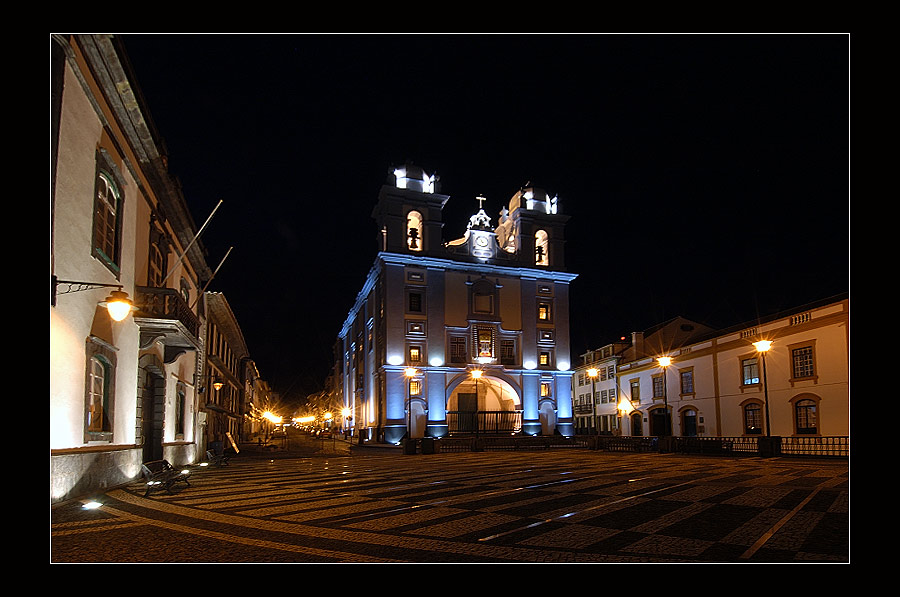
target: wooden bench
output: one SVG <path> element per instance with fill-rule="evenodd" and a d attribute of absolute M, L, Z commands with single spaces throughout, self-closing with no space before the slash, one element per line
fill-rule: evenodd
<path fill-rule="evenodd" d="M 142 472 L 147 484 L 147 488 L 144 497 L 149 496 L 152 492 L 162 490 L 171 492 L 172 487 L 178 483 L 184 483 L 190 487 L 189 479 L 191 472 L 186 469 L 177 469 L 165 460 L 158 460 L 141 464 Z"/>
<path fill-rule="evenodd" d="M 224 453 L 217 454 L 214 450 L 207 450 L 206 454 L 208 462 L 211 466 L 224 466 L 228 465 L 229 456 Z"/>

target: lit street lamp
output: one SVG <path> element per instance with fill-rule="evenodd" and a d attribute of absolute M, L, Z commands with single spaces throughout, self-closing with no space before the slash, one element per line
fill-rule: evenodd
<path fill-rule="evenodd" d="M 767 386 L 766 361 L 766 354 L 771 348 L 772 342 L 767 340 L 763 340 L 753 343 L 753 345 L 761 356 L 763 373 L 764 398 L 766 436 L 770 436 L 770 425 L 769 408 Z"/>
<path fill-rule="evenodd" d="M 415 453 L 415 445 L 412 441 L 411 413 L 412 383 L 411 383 L 418 373 L 417 369 L 413 367 L 407 367 L 404 372 L 407 380 L 406 384 L 407 388 L 407 445 L 406 454 Z M 411 448 L 412 452 L 409 451 Z"/>
<path fill-rule="evenodd" d="M 587 370 L 587 374 L 591 380 L 591 384 L 592 390 L 590 400 L 589 402 L 591 407 L 592 423 L 595 434 L 599 434 L 597 427 L 596 408 L 594 404 L 595 388 L 595 381 L 599 373 L 598 369 L 592 367 Z"/>
<path fill-rule="evenodd" d="M 478 403 L 478 380 L 483 376 L 483 371 L 479 369 L 475 369 L 471 371 L 471 376 L 475 381 L 476 397 L 475 420 L 475 434 L 477 439 L 479 433 Z"/>
<path fill-rule="evenodd" d="M 671 363 L 672 357 L 664 356 L 658 358 L 658 362 L 663 371 L 663 387 L 664 409 L 664 436 L 666 437 L 670 436 L 670 418 L 667 400 L 667 368 Z"/>

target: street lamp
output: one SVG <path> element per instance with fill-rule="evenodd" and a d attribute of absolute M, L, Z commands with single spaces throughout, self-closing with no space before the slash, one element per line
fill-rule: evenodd
<path fill-rule="evenodd" d="M 475 381 L 476 397 L 475 420 L 474 422 L 476 439 L 478 437 L 479 433 L 478 401 L 479 390 L 478 381 L 483 375 L 483 370 L 479 369 L 475 369 L 471 371 L 471 376 Z"/>
<path fill-rule="evenodd" d="M 115 288 L 104 301 L 100 302 L 99 305 L 105 307 L 114 321 L 121 322 L 136 308 L 129 298 L 127 293 L 123 291 L 123 286 L 119 284 L 111 284 L 62 280 L 52 275 L 51 280 L 52 286 L 51 305 L 56 306 L 56 298 L 58 294 L 65 294 L 101 288 Z M 67 285 L 67 290 L 59 292 L 59 285 Z"/>
<path fill-rule="evenodd" d="M 344 429 L 345 439 L 349 427 L 348 423 L 348 419 L 351 419 L 350 414 L 351 416 L 351 409 L 347 407 L 343 407 L 341 412 L 343 425 Z"/>
<path fill-rule="evenodd" d="M 587 374 L 591 380 L 591 384 L 592 390 L 589 403 L 591 407 L 592 421 L 594 432 L 599 435 L 597 427 L 596 408 L 594 403 L 595 397 L 595 381 L 599 373 L 598 369 L 592 367 L 587 370 Z"/>
<path fill-rule="evenodd" d="M 759 340 L 761 341 L 754 342 L 753 345 L 761 356 L 762 360 L 764 393 L 764 403 L 766 422 L 766 437 L 770 436 L 770 427 L 769 408 L 767 386 L 766 361 L 766 354 L 771 348 L 772 342 L 768 340 Z"/>
<path fill-rule="evenodd" d="M 665 437 L 670 436 L 670 419 L 667 398 L 667 368 L 671 363 L 672 357 L 664 356 L 658 358 L 658 362 L 663 371 L 663 387 L 664 409 L 664 427 Z"/>
<path fill-rule="evenodd" d="M 413 367 L 409 367 L 405 369 L 404 373 L 407 379 L 407 434 L 408 440 L 412 440 L 411 415 L 411 404 L 412 390 L 411 383 L 418 373 L 417 369 Z"/>

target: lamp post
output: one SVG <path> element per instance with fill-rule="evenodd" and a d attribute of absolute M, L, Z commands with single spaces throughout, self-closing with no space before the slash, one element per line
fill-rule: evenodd
<path fill-rule="evenodd" d="M 591 380 L 591 386 L 592 390 L 590 400 L 593 429 L 595 434 L 599 434 L 597 427 L 596 409 L 594 401 L 595 401 L 595 382 L 598 375 L 598 369 L 592 367 L 587 370 L 587 374 Z"/>
<path fill-rule="evenodd" d="M 476 398 L 475 424 L 475 434 L 477 439 L 479 433 L 478 406 L 478 381 L 481 377 L 483 375 L 483 371 L 479 369 L 475 369 L 471 371 L 471 377 L 475 380 Z"/>
<path fill-rule="evenodd" d="M 766 359 L 766 354 L 771 348 L 772 342 L 767 340 L 762 340 L 753 343 L 753 345 L 761 356 L 763 373 L 764 399 L 765 416 L 766 420 L 765 424 L 767 437 L 771 436 L 770 429 L 770 425 L 769 408 L 767 386 Z"/>
<path fill-rule="evenodd" d="M 350 423 L 352 421 L 351 414 L 351 408 L 344 407 L 341 412 L 342 416 L 342 421 L 344 429 L 344 434 L 346 438 Z"/>
<path fill-rule="evenodd" d="M 669 419 L 670 419 L 667 400 L 667 368 L 671 363 L 672 357 L 664 356 L 658 358 L 658 362 L 663 371 L 663 387 L 664 409 L 664 437 L 670 437 L 670 424 Z"/>
<path fill-rule="evenodd" d="M 418 373 L 417 369 L 413 367 L 409 367 L 405 369 L 404 373 L 406 377 L 407 395 L 407 446 L 412 446 L 412 452 L 409 451 L 409 447 L 407 447 L 406 453 L 414 453 L 414 448 L 415 444 L 411 443 L 412 438 L 411 415 L 411 383 Z"/>

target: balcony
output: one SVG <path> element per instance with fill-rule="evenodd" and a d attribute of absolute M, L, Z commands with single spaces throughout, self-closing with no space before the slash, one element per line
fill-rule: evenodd
<path fill-rule="evenodd" d="M 199 319 L 191 310 L 180 294 L 173 288 L 135 287 L 137 310 L 134 315 L 134 320 L 140 328 L 142 348 L 147 348 L 155 341 L 162 341 L 165 347 L 165 363 L 171 363 L 183 352 L 199 349 L 199 340 L 200 324 Z"/>

